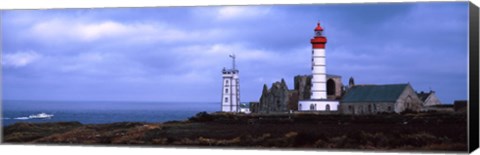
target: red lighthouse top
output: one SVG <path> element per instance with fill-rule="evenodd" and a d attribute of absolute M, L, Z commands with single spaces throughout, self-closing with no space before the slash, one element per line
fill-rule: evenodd
<path fill-rule="evenodd" d="M 327 40 L 325 36 L 323 36 L 323 28 L 321 27 L 319 21 L 317 24 L 317 27 L 314 29 L 315 35 L 313 39 L 311 39 L 312 47 L 313 48 L 319 48 L 324 49 L 325 47 L 325 43 L 326 45 Z"/>
<path fill-rule="evenodd" d="M 315 31 L 323 31 L 323 28 L 321 27 L 319 22 L 318 21 L 317 26 L 314 30 Z"/>

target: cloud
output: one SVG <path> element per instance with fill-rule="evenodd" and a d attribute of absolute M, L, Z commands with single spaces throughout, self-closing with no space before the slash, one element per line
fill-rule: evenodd
<path fill-rule="evenodd" d="M 27 51 L 23 52 L 19 52 L 8 54 L 6 54 L 3 56 L 2 65 L 6 67 L 23 67 L 30 64 L 35 62 L 36 61 L 41 58 L 41 55 L 34 51 Z"/>
<path fill-rule="evenodd" d="M 91 53 L 81 53 L 77 56 L 72 56 L 63 58 L 59 57 L 57 57 L 50 60 L 54 61 L 58 61 L 56 62 L 50 62 L 53 63 L 59 63 L 59 70 L 63 72 L 77 72 L 84 73 L 82 72 L 93 73 L 100 73 L 102 69 L 104 69 L 103 63 L 108 56 L 105 54 L 98 53 L 94 53 L 90 52 Z"/>
<path fill-rule="evenodd" d="M 154 43 L 169 44 L 177 44 L 181 42 L 201 42 L 214 39 L 215 40 L 221 39 L 232 33 L 227 30 L 219 28 L 217 29 L 205 29 L 191 28 L 191 27 L 183 29 L 180 27 L 174 25 L 163 23 L 160 21 L 140 21 L 131 23 L 119 21 L 106 20 L 98 21 L 81 21 L 83 20 L 72 21 L 65 19 L 52 18 L 52 19 L 32 24 L 33 26 L 27 32 L 29 33 L 23 33 L 24 38 L 32 38 L 32 39 L 47 45 L 57 45 L 70 42 L 77 43 L 92 43 L 100 41 L 118 42 L 124 45 L 127 44 L 150 44 Z"/>
<path fill-rule="evenodd" d="M 169 25 L 153 22 L 155 23 L 124 23 L 113 21 L 98 21 L 94 22 L 78 21 L 71 21 L 63 19 L 53 19 L 46 21 L 37 23 L 31 27 L 30 32 L 43 41 L 47 43 L 51 41 L 58 42 L 71 41 L 90 42 L 105 39 L 115 39 L 127 41 L 135 41 L 139 42 L 146 41 L 157 41 L 168 42 L 181 40 L 187 38 L 188 34 L 186 32 L 167 26 Z"/>
<path fill-rule="evenodd" d="M 270 12 L 270 8 L 266 7 L 257 7 L 237 6 L 224 6 L 226 7 L 222 7 L 217 10 L 217 20 L 223 21 L 228 20 L 242 19 L 246 19 L 260 17 L 266 15 Z"/>
<path fill-rule="evenodd" d="M 119 23 L 110 21 L 106 21 L 104 22 L 92 24 L 78 25 L 75 28 L 78 33 L 76 34 L 83 39 L 88 41 L 95 40 L 102 37 L 114 36 L 123 34 L 127 33 L 132 30 L 128 28 L 129 27 Z M 139 29 L 145 31 L 151 31 L 151 29 Z"/>
<path fill-rule="evenodd" d="M 184 95 L 185 90 L 198 89 L 192 96 L 181 100 L 201 99 L 214 101 L 218 99 L 218 90 L 222 67 L 231 67 L 231 59 L 227 56 L 234 52 L 237 56 L 237 63 L 242 81 L 242 100 L 249 101 L 257 100 L 263 84 L 269 84 L 282 78 L 292 87 L 293 76 L 300 74 L 311 74 L 311 48 L 310 41 L 315 24 L 320 19 L 326 30 L 326 34 L 329 40 L 327 47 L 327 57 L 328 73 L 347 77 L 354 76 L 359 83 L 372 83 L 413 82 L 415 88 L 425 85 L 438 86 L 440 95 L 442 88 L 451 87 L 463 88 L 463 85 L 452 85 L 445 83 L 432 83 L 433 79 L 440 81 L 465 81 L 460 79 L 466 77 L 466 71 L 458 68 L 466 68 L 466 53 L 458 54 L 466 50 L 466 38 L 467 5 L 413 3 L 411 4 L 373 4 L 262 6 L 248 6 L 141 8 L 36 10 L 7 10 L 2 16 L 2 37 L 3 65 L 10 67 L 3 72 L 5 88 L 10 90 L 15 89 L 19 91 L 32 88 L 31 84 L 38 84 L 38 90 L 49 90 L 55 87 L 58 91 L 75 89 L 86 94 L 94 94 L 106 99 L 119 96 L 109 90 L 121 90 L 133 98 L 154 98 L 161 101 L 166 97 L 175 99 Z M 56 93 L 44 91 L 46 96 L 59 97 Z M 104 88 L 105 92 L 99 92 L 94 88 Z M 461 93 L 455 98 L 463 98 Z M 25 97 L 18 93 L 19 98 Z M 16 66 L 30 66 L 21 68 Z"/>
<path fill-rule="evenodd" d="M 204 44 L 190 45 L 180 46 L 175 48 L 170 52 L 175 53 L 175 56 L 187 63 L 178 63 L 182 68 L 186 69 L 197 70 L 195 69 L 207 70 L 216 69 L 223 66 L 229 68 L 231 67 L 231 60 L 228 56 L 231 54 L 237 54 L 237 64 L 260 63 L 266 63 L 277 60 L 281 59 L 279 54 L 275 52 L 254 47 L 248 47 L 247 45 L 239 43 L 215 43 L 213 44 Z"/>

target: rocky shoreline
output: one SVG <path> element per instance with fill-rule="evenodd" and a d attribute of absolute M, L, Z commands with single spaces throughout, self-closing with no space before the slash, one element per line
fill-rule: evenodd
<path fill-rule="evenodd" d="M 52 144 L 79 144 L 84 145 L 97 144 L 156 146 L 215 146 L 253 148 L 318 149 L 335 149 L 388 150 L 449 151 L 462 152 L 467 150 L 467 118 L 465 113 L 426 113 L 404 114 L 387 114 L 356 116 L 346 115 L 324 115 L 312 113 L 302 114 L 253 115 L 218 113 L 210 114 L 202 112 L 184 121 L 173 121 L 161 123 L 124 122 L 105 124 L 82 124 L 78 122 L 40 123 L 17 123 L 3 128 L 3 143 Z"/>

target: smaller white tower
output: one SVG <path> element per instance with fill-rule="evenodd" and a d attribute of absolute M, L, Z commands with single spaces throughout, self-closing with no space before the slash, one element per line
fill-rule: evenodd
<path fill-rule="evenodd" d="M 240 104 L 240 99 L 239 78 L 239 72 L 240 71 L 235 68 L 235 55 L 229 55 L 230 58 L 232 58 L 232 69 L 227 69 L 223 68 L 222 73 L 223 81 L 222 88 L 221 111 L 224 112 L 240 112 L 239 106 Z"/>

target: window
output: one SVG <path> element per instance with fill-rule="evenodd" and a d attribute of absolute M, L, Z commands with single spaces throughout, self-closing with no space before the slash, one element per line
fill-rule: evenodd
<path fill-rule="evenodd" d="M 392 110 L 391 106 L 388 106 L 387 110 L 389 111 L 387 112 L 391 112 Z"/>
<path fill-rule="evenodd" d="M 228 93 L 228 89 L 229 88 L 225 89 L 225 93 Z"/>
<path fill-rule="evenodd" d="M 372 106 L 370 105 L 368 105 L 368 112 L 371 113 L 372 113 Z"/>
<path fill-rule="evenodd" d="M 411 109 L 412 101 L 411 96 L 408 96 L 406 100 L 405 105 L 406 109 Z"/>
<path fill-rule="evenodd" d="M 352 108 L 352 105 L 349 105 L 348 107 L 349 111 L 353 114 L 355 114 L 355 110 L 353 106 Z"/>
<path fill-rule="evenodd" d="M 325 109 L 327 110 L 325 111 L 330 111 L 330 106 L 331 105 L 327 104 Z"/>
<path fill-rule="evenodd" d="M 302 105 L 300 103 L 298 109 L 299 110 L 301 110 Z"/>
<path fill-rule="evenodd" d="M 313 110 L 311 111 L 315 110 L 315 108 L 314 104 L 311 104 L 310 106 L 310 110 Z"/>
<path fill-rule="evenodd" d="M 226 84 L 229 84 L 229 80 L 226 80 Z"/>
<path fill-rule="evenodd" d="M 226 97 L 224 102 L 227 103 L 228 102 L 228 98 Z"/>
<path fill-rule="evenodd" d="M 332 79 L 328 79 L 327 82 L 327 95 L 335 95 L 336 90 L 335 81 Z"/>

